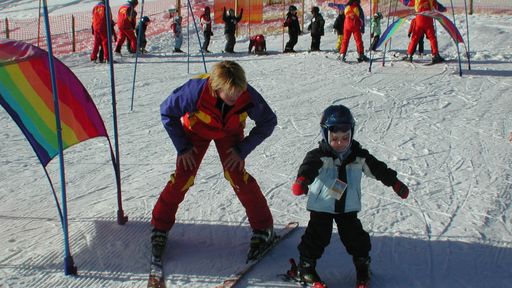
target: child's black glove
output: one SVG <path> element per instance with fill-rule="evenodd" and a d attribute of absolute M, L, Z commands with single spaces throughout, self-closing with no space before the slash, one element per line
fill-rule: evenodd
<path fill-rule="evenodd" d="M 292 192 L 295 196 L 306 195 L 307 195 L 308 191 L 308 183 L 309 181 L 303 176 L 299 176 L 295 181 L 292 186 Z"/>
<path fill-rule="evenodd" d="M 409 189 L 404 183 L 399 180 L 397 180 L 393 186 L 393 189 L 397 195 L 401 197 L 402 199 L 406 199 L 408 197 L 409 193 Z"/>

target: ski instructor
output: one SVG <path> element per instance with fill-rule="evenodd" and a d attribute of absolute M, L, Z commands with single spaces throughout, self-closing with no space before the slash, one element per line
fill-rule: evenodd
<path fill-rule="evenodd" d="M 265 198 L 257 182 L 245 169 L 245 158 L 261 143 L 271 135 L 277 123 L 277 117 L 259 93 L 247 83 L 243 68 L 234 61 L 222 61 L 214 65 L 210 74 L 203 74 L 198 78 L 192 79 L 176 89 L 171 94 L 160 106 L 162 122 L 177 152 L 176 169 L 160 195 L 153 209 L 151 223 L 153 227 L 151 239 L 153 256 L 161 257 L 164 251 L 168 232 L 174 225 L 178 208 L 188 190 L 192 186 L 200 164 L 211 142 L 215 143 L 224 171 L 224 176 L 230 183 L 236 195 L 246 211 L 253 233 L 247 260 L 254 260 L 274 241 L 273 218 Z M 247 116 L 254 121 L 255 125 L 248 135 L 244 136 L 244 129 Z"/>

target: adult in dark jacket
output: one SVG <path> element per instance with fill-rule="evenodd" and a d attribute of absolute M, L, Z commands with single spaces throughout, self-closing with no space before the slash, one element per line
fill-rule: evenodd
<path fill-rule="evenodd" d="M 313 6 L 311 11 L 312 15 L 311 23 L 308 27 L 308 29 L 311 33 L 312 40 L 311 41 L 311 51 L 320 51 L 320 44 L 321 38 L 324 34 L 324 29 L 325 21 L 317 6 Z"/>
<path fill-rule="evenodd" d="M 297 7 L 293 5 L 291 5 L 288 12 L 286 16 L 287 17 L 284 23 L 284 27 L 288 27 L 288 29 L 289 41 L 286 43 L 284 53 L 290 52 L 295 52 L 294 47 L 297 44 L 298 40 L 298 36 L 301 34 L 300 25 L 297 14 Z"/>
<path fill-rule="evenodd" d="M 236 41 L 235 35 L 238 22 L 240 22 L 242 18 L 243 12 L 243 7 L 240 11 L 239 16 L 235 16 L 235 12 L 233 8 L 226 11 L 226 7 L 224 7 L 223 16 L 223 20 L 225 24 L 224 28 L 224 32 L 226 40 L 225 48 L 224 51 L 228 53 L 234 53 L 234 48 Z"/>

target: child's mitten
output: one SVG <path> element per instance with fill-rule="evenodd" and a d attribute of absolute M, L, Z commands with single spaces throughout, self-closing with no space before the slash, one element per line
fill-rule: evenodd
<path fill-rule="evenodd" d="M 295 181 L 292 186 L 292 193 L 297 196 L 299 196 L 305 194 L 307 195 L 308 191 L 308 183 L 309 181 L 303 176 L 299 176 Z"/>

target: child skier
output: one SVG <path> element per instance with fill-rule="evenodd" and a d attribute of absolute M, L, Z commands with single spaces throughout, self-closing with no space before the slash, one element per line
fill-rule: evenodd
<path fill-rule="evenodd" d="M 182 27 L 182 17 L 178 15 L 174 17 L 174 21 L 171 25 L 172 35 L 174 39 L 174 49 L 173 51 L 177 53 L 184 53 L 181 49 L 181 47 L 183 42 Z"/>
<path fill-rule="evenodd" d="M 139 51 L 142 53 L 147 53 L 146 49 L 145 48 L 147 44 L 146 33 L 147 26 L 148 26 L 151 21 L 149 17 L 148 16 L 144 16 L 139 22 L 139 23 L 136 28 L 135 31 L 137 34 L 139 41 Z M 140 34 L 139 36 L 139 29 L 141 29 Z"/>
<path fill-rule="evenodd" d="M 200 21 L 203 32 L 204 37 L 204 41 L 202 47 L 202 51 L 206 53 L 211 53 L 208 49 L 210 42 L 211 36 L 213 36 L 212 27 L 212 22 L 210 14 L 210 9 L 207 5 L 204 9 L 204 13 L 200 16 Z"/>
<path fill-rule="evenodd" d="M 371 21 L 370 30 L 372 41 L 370 45 L 370 48 L 372 51 L 376 51 L 377 45 L 380 39 L 381 31 L 381 23 L 380 23 L 383 18 L 382 13 L 378 12 L 372 17 Z"/>
<path fill-rule="evenodd" d="M 340 51 L 343 38 L 344 28 L 345 15 L 344 14 L 344 9 L 340 8 L 339 9 L 339 13 L 333 25 L 333 29 L 335 30 L 337 34 L 336 51 Z"/>
<path fill-rule="evenodd" d="M 297 7 L 293 5 L 292 5 L 290 6 L 289 7 L 288 12 L 286 16 L 287 17 L 283 25 L 284 27 L 288 27 L 288 31 L 289 39 L 285 46 L 284 53 L 291 53 L 295 52 L 294 47 L 297 44 L 298 40 L 298 36 L 301 34 L 300 25 L 297 15 Z"/>
<path fill-rule="evenodd" d="M 234 53 L 234 47 L 236 43 L 236 39 L 235 34 L 236 34 L 237 24 L 241 21 L 243 13 L 243 7 L 240 11 L 238 16 L 235 15 L 235 10 L 230 8 L 227 12 L 224 6 L 223 15 L 223 20 L 225 24 L 224 29 L 224 33 L 226 41 L 224 52 L 229 53 Z"/>
<path fill-rule="evenodd" d="M 250 41 L 248 51 L 250 53 L 252 53 L 252 48 L 254 48 L 254 53 L 259 55 L 266 54 L 266 41 L 264 35 L 260 34 L 250 37 Z"/>
<path fill-rule="evenodd" d="M 324 110 L 320 124 L 323 138 L 320 142 L 318 147 L 308 152 L 299 168 L 298 175 L 292 187 L 293 195 L 299 195 L 308 194 L 307 208 L 310 212 L 310 220 L 298 248 L 300 255 L 300 261 L 298 268 L 297 280 L 309 284 L 322 283 L 320 278 L 315 268 L 317 261 L 322 255 L 331 238 L 333 221 L 337 224 L 339 236 L 347 251 L 353 258 L 357 276 L 357 288 L 367 287 L 370 275 L 369 269 L 370 261 L 369 252 L 371 248 L 370 236 L 363 228 L 357 214 L 361 208 L 361 177 L 363 173 L 368 176 L 380 181 L 386 186 L 391 186 L 396 193 L 403 199 L 408 198 L 409 188 L 397 178 L 397 172 L 387 167 L 385 163 L 380 161 L 363 148 L 360 143 L 353 139 L 355 122 L 350 110 L 342 105 L 333 105 Z"/>
<path fill-rule="evenodd" d="M 308 30 L 311 31 L 311 46 L 310 51 L 320 51 L 320 46 L 321 38 L 324 34 L 324 27 L 325 21 L 321 13 L 320 12 L 319 7 L 315 6 L 311 8 L 312 17 L 311 22 L 309 26 L 308 25 Z"/>

